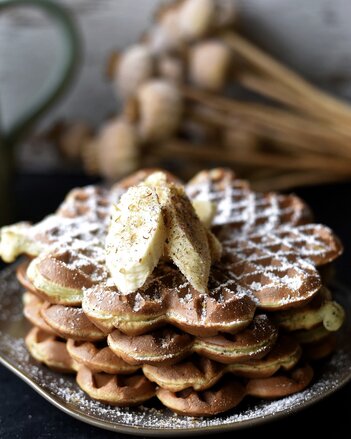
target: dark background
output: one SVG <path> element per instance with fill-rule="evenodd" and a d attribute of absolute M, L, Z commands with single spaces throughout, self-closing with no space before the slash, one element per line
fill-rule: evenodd
<path fill-rule="evenodd" d="M 18 378 L 2 366 L 0 366 L 0 439 L 34 438 L 39 439 L 54 438 L 67 439 L 74 438 L 81 439 L 91 437 L 95 439 L 125 437 L 127 436 L 101 430 L 78 421 L 66 415 L 51 405 Z M 263 435 L 276 435 L 282 437 L 286 435 L 302 435 L 309 431 L 316 437 L 320 434 L 337 434 L 341 437 L 351 437 L 351 383 L 330 397 L 299 413 L 279 421 L 249 430 L 244 430 L 222 436 L 239 438 L 253 435 L 258 439 Z M 304 198 L 313 209 L 316 221 L 328 225 L 337 233 L 344 243 L 345 251 L 337 265 L 338 279 L 351 287 L 351 202 L 351 183 L 347 183 L 298 189 L 293 191 Z M 52 175 L 48 176 L 22 175 L 17 177 L 13 194 L 16 220 L 29 220 L 36 221 L 54 210 L 70 188 L 94 182 L 85 177 Z"/>

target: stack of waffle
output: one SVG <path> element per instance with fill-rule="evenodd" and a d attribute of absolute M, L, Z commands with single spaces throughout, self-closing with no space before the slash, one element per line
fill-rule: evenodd
<path fill-rule="evenodd" d="M 217 169 L 201 172 L 183 187 L 173 176 L 164 172 L 162 181 L 181 198 L 170 198 L 171 217 L 160 203 L 163 231 L 150 227 L 146 234 L 135 229 L 135 215 L 141 215 L 129 206 L 128 221 L 115 213 L 120 212 L 131 191 L 152 186 L 155 174 L 144 170 L 118 183 L 109 190 L 97 186 L 71 190 L 57 212 L 35 225 L 21 223 L 1 229 L 0 256 L 9 263 L 23 253 L 27 260 L 18 267 L 18 279 L 24 288 L 24 315 L 34 325 L 26 339 L 27 348 L 35 359 L 60 372 L 76 373 L 77 384 L 92 398 L 108 404 L 122 406 L 138 405 L 156 396 L 165 406 L 180 414 L 195 416 L 210 416 L 233 409 L 247 396 L 270 399 L 283 397 L 306 388 L 312 380 L 315 362 L 331 354 L 335 346 L 335 335 L 344 321 L 344 312 L 327 287 L 331 264 L 342 252 L 341 244 L 329 228 L 311 222 L 311 214 L 306 205 L 296 196 L 253 192 L 247 182 L 237 179 L 230 170 Z M 135 230 L 128 241 L 122 243 L 120 221 L 125 229 L 130 219 Z M 170 230 L 174 221 L 178 221 L 180 246 L 174 247 Z M 136 266 L 134 252 L 145 238 L 144 259 L 139 257 L 140 269 Z M 202 253 L 204 246 L 211 252 L 211 260 L 208 265 Z M 159 255 L 155 249 L 163 239 L 167 250 Z M 200 267 L 197 278 L 192 270 Z M 117 225 L 120 235 L 112 230 Z"/>

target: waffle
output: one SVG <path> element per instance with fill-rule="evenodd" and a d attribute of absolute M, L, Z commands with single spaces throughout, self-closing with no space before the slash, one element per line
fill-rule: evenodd
<path fill-rule="evenodd" d="M 301 356 L 301 349 L 298 343 L 292 338 L 281 336 L 271 351 L 261 359 L 255 359 L 244 362 L 240 362 L 229 364 L 222 364 L 201 356 L 195 355 L 175 365 L 169 366 L 158 366 L 144 365 L 142 369 L 146 377 L 157 384 L 162 388 L 175 392 L 191 388 L 198 391 L 207 389 L 211 387 L 216 383 L 226 374 L 230 373 L 234 375 L 249 378 L 266 378 L 275 374 L 279 369 L 290 370 L 296 365 Z"/>
<path fill-rule="evenodd" d="M 334 352 L 336 348 L 337 342 L 335 334 L 329 334 L 320 340 L 307 344 L 303 346 L 305 356 L 309 359 L 314 361 L 323 359 L 329 356 Z"/>
<path fill-rule="evenodd" d="M 107 338 L 110 349 L 119 357 L 131 364 L 136 365 L 148 364 L 157 365 L 174 364 L 192 353 L 196 353 L 223 363 L 231 363 L 249 360 L 255 358 L 262 358 L 274 345 L 278 334 L 276 329 L 265 315 L 260 315 L 255 317 L 250 326 L 238 334 L 234 335 L 218 335 L 210 337 L 193 337 L 187 334 L 166 327 L 144 335 L 136 336 L 128 336 L 115 329 Z"/>
<path fill-rule="evenodd" d="M 129 406 L 138 405 L 146 401 L 155 395 L 155 386 L 140 373 L 126 376 L 124 375 L 113 375 L 93 372 L 85 366 L 79 368 L 76 379 L 78 384 L 91 398 L 110 405 L 125 406 Z"/>
<path fill-rule="evenodd" d="M 219 168 L 198 173 L 186 186 L 186 192 L 191 200 L 211 200 L 217 207 L 212 223 L 215 230 L 223 233 L 241 237 L 251 233 L 259 233 L 264 234 L 286 224 L 293 226 L 309 223 L 313 217 L 307 205 L 299 198 L 293 195 L 282 195 L 274 193 L 258 193 L 251 190 L 247 181 L 238 179 L 231 170 Z"/>
<path fill-rule="evenodd" d="M 341 305 L 332 300 L 331 292 L 324 286 L 309 304 L 299 308 L 275 313 L 272 317 L 275 323 L 280 327 L 287 331 L 308 330 L 323 323 L 324 328 L 329 331 L 338 331 L 344 322 L 345 313 Z"/>
<path fill-rule="evenodd" d="M 245 386 L 241 382 L 234 379 L 227 379 L 227 380 L 217 384 L 210 389 L 200 392 L 190 389 L 175 393 L 165 389 L 159 388 L 156 392 L 158 399 L 167 407 L 178 414 L 190 416 L 212 416 L 232 409 L 238 405 L 244 398 L 246 394 Z"/>
<path fill-rule="evenodd" d="M 265 399 L 271 399 L 280 398 L 301 391 L 309 385 L 313 377 L 313 370 L 311 366 L 305 364 L 305 366 L 294 369 L 286 375 L 280 375 L 267 378 L 263 378 L 253 379 L 248 382 L 246 389 L 248 395 Z"/>
<path fill-rule="evenodd" d="M 132 366 L 116 356 L 110 349 L 109 347 L 103 344 L 100 346 L 91 342 L 85 342 L 69 339 L 67 342 L 67 350 L 70 356 L 72 357 L 76 364 L 87 366 L 92 372 L 104 372 L 110 374 L 132 374 L 140 368 L 137 366 Z"/>
<path fill-rule="evenodd" d="M 313 371 L 309 365 L 301 366 L 300 358 L 316 360 L 330 354 L 335 347 L 335 334 L 344 320 L 344 311 L 332 298 L 321 279 L 321 273 L 329 272 L 333 262 L 342 252 L 342 245 L 328 227 L 312 223 L 311 213 L 305 203 L 296 196 L 254 192 L 246 181 L 239 180 L 230 170 L 217 169 L 199 173 L 184 187 L 188 196 L 198 206 L 204 205 L 209 212 L 201 226 L 221 251 L 212 260 L 208 284 L 200 293 L 172 262 L 180 255 L 164 253 L 155 269 L 143 285 L 131 293 L 118 291 L 107 265 L 105 243 L 110 221 L 111 206 L 117 203 L 128 188 L 143 181 L 155 170 L 143 170 L 121 181 L 109 189 L 91 186 L 72 190 L 56 212 L 35 225 L 21 223 L 1 229 L 0 256 L 9 263 L 23 253 L 29 260 L 18 268 L 17 275 L 26 292 L 24 296 L 24 314 L 35 327 L 27 334 L 26 343 L 32 356 L 55 370 L 76 373 L 79 386 L 94 399 L 113 405 L 137 405 L 156 396 L 166 406 L 178 413 L 195 416 L 210 416 L 235 408 L 244 397 L 277 398 L 302 390 L 312 379 Z M 167 173 L 165 181 L 180 184 L 179 180 Z M 194 214 L 191 204 L 185 199 L 190 213 L 184 219 Z M 184 258 L 176 265 L 183 266 L 188 259 Z"/>
<path fill-rule="evenodd" d="M 52 328 L 45 322 L 40 313 L 43 306 L 44 302 L 34 294 L 26 291 L 23 295 L 23 313 L 26 318 L 32 325 L 37 327 L 45 332 L 49 334 L 56 335 Z"/>
<path fill-rule="evenodd" d="M 65 341 L 60 340 L 57 336 L 48 333 L 37 327 L 33 327 L 25 338 L 26 345 L 30 353 L 36 360 L 45 364 L 52 369 L 59 372 L 74 372 L 76 368 L 74 361 L 69 354 L 67 350 Z"/>
<path fill-rule="evenodd" d="M 160 266 L 153 274 L 144 288 L 126 296 L 119 293 L 115 286 L 107 282 L 84 291 L 82 306 L 84 311 L 91 321 L 108 334 L 116 328 L 129 335 L 143 334 L 163 325 L 170 323 L 187 332 L 194 335 L 214 335 L 220 331 L 235 333 L 245 328 L 252 321 L 256 308 L 255 302 L 249 295 L 243 294 L 233 280 L 218 270 L 212 270 L 209 282 L 208 295 L 201 294 L 193 288 L 181 273 L 170 266 Z"/>
<path fill-rule="evenodd" d="M 56 214 L 31 229 L 29 235 L 50 244 L 29 265 L 27 276 L 32 285 L 31 290 L 51 303 L 79 306 L 83 302 L 84 313 L 107 334 L 115 328 L 131 335 L 145 333 L 161 325 L 170 323 L 193 335 L 212 335 L 220 331 L 234 333 L 241 330 L 251 322 L 256 307 L 276 310 L 299 306 L 311 299 L 321 287 L 320 277 L 315 267 L 329 263 L 341 253 L 340 243 L 327 227 L 309 224 L 304 226 L 295 225 L 307 221 L 306 207 L 296 199 L 292 204 L 289 196 L 270 195 L 270 200 L 278 196 L 280 204 L 274 201 L 277 218 L 269 223 L 270 208 L 264 209 L 252 194 L 240 199 L 240 204 L 251 203 L 249 210 L 256 213 L 257 221 L 251 221 L 250 229 L 239 226 L 240 222 L 228 219 L 231 228 L 220 226 L 220 221 L 215 217 L 214 222 L 218 235 L 222 240 L 224 257 L 212 270 L 209 285 L 209 294 L 198 294 L 178 271 L 168 266 L 158 268 L 145 286 L 136 292 L 125 296 L 118 292 L 104 264 L 104 238 L 106 234 L 108 205 L 120 196 L 123 189 L 116 187 L 114 191 L 99 190 L 91 188 L 72 191 Z M 215 175 L 217 179 L 214 188 L 230 188 L 215 192 L 216 198 L 209 194 L 209 199 L 217 199 L 233 192 L 232 184 L 248 189 L 248 185 L 221 171 L 202 173 L 201 182 L 196 184 L 198 192 L 200 186 L 208 188 Z M 282 210 L 280 203 L 290 207 Z M 223 212 L 223 206 L 218 206 L 219 212 Z M 188 187 L 195 187 L 193 182 Z M 238 202 L 235 194 L 233 200 Z"/>
<path fill-rule="evenodd" d="M 53 305 L 45 302 L 40 311 L 41 316 L 45 322 L 55 333 L 64 338 L 71 338 L 75 340 L 92 341 L 101 340 L 105 338 L 105 334 L 96 327 L 86 316 L 81 308 L 76 308 L 59 305 Z"/>
<path fill-rule="evenodd" d="M 156 391 L 156 394 L 163 404 L 175 412 L 182 415 L 199 416 L 212 416 L 234 408 L 243 400 L 245 396 L 252 396 L 264 399 L 274 399 L 284 397 L 300 391 L 307 387 L 313 378 L 313 369 L 307 365 L 302 367 L 297 368 L 286 374 L 281 374 L 268 378 L 251 379 L 245 385 L 236 379 L 228 376 L 221 380 L 208 390 L 202 391 L 196 391 L 192 389 L 188 389 L 178 392 L 174 392 L 161 388 Z"/>
<path fill-rule="evenodd" d="M 298 306 L 309 301 L 318 291 L 322 286 L 319 274 L 315 267 L 328 263 L 336 258 L 341 254 L 342 248 L 339 241 L 327 227 L 319 225 L 309 224 L 304 226 L 299 226 L 292 228 L 288 226 L 263 234 L 251 234 L 243 238 L 234 238 L 229 234 L 222 243 L 224 255 L 222 263 L 235 281 L 251 292 L 256 299 L 260 308 L 268 310 L 280 310 Z"/>
<path fill-rule="evenodd" d="M 67 348 L 65 342 L 35 327 L 26 336 L 26 344 L 32 356 L 38 361 L 42 362 L 54 370 L 61 372 L 77 372 L 77 383 L 91 398 L 110 405 L 129 406 L 141 404 L 156 395 L 162 403 L 177 413 L 193 416 L 209 416 L 227 411 L 237 406 L 246 395 L 256 396 L 271 399 L 288 395 L 303 389 L 311 380 L 313 372 L 309 366 L 293 370 L 289 376 L 280 374 L 271 375 L 282 367 L 289 371 L 296 363 L 299 355 L 298 346 L 291 341 L 281 339 L 265 361 L 261 360 L 256 361 L 256 369 L 264 367 L 258 374 L 261 378 L 251 378 L 246 382 L 234 377 L 228 378 L 228 373 L 237 373 L 229 369 L 233 366 L 224 366 L 205 358 L 171 367 L 143 366 L 143 373 L 117 359 L 106 347 L 98 350 L 92 343 L 67 340 Z M 148 378 L 149 368 L 153 369 L 160 382 L 167 376 L 169 382 L 156 388 Z M 200 363 L 203 376 L 201 385 L 196 372 L 195 365 Z M 252 361 L 247 364 L 248 371 L 252 366 Z M 189 381 L 184 382 L 184 371 Z M 269 374 L 269 378 L 261 377 Z M 180 385 L 178 381 L 183 377 Z M 247 373 L 251 377 L 251 372 Z"/>

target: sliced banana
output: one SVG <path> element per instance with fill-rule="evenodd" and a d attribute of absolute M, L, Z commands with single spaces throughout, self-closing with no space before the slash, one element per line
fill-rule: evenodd
<path fill-rule="evenodd" d="M 35 242 L 32 242 L 28 237 L 31 226 L 28 222 L 21 222 L 19 223 L 1 228 L 0 233 L 0 256 L 4 261 L 8 263 L 13 262 L 21 253 L 36 254 L 37 250 L 35 247 Z"/>
<path fill-rule="evenodd" d="M 161 184 L 155 187 L 163 210 L 164 220 L 167 229 L 166 252 L 171 259 L 194 288 L 200 292 L 206 292 L 208 282 L 211 263 L 211 256 L 207 236 L 207 231 L 197 215 L 190 201 L 181 187 L 174 184 L 163 185 Z"/>
<path fill-rule="evenodd" d="M 194 208 L 196 213 L 200 219 L 203 224 L 208 228 L 210 228 L 212 224 L 212 221 L 216 213 L 216 207 L 215 203 L 212 202 L 207 200 L 192 200 L 192 204 Z"/>
<path fill-rule="evenodd" d="M 157 264 L 164 251 L 166 236 L 166 231 L 161 208 L 156 191 L 150 187 L 142 184 L 131 188 L 123 195 L 112 216 L 110 228 L 106 240 L 106 264 L 118 289 L 125 294 L 135 291 L 143 285 Z"/>
<path fill-rule="evenodd" d="M 211 262 L 213 263 L 217 262 L 221 259 L 222 253 L 222 245 L 215 235 L 209 230 L 207 230 L 207 237 L 210 250 L 211 258 Z"/>

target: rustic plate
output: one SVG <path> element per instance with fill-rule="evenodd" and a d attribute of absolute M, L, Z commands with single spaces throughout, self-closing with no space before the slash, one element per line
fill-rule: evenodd
<path fill-rule="evenodd" d="M 15 266 L 0 272 L 0 362 L 10 369 L 51 403 L 66 413 L 82 421 L 105 429 L 137 435 L 164 436 L 192 435 L 227 431 L 259 424 L 285 416 L 308 406 L 324 398 L 345 384 L 351 377 L 351 293 L 337 284 L 333 290 L 337 298 L 344 306 L 347 311 L 347 321 L 339 338 L 339 349 L 323 366 L 318 373 L 313 385 L 306 390 L 295 395 L 274 402 L 260 401 L 249 401 L 242 404 L 233 412 L 210 419 L 177 416 L 159 405 L 150 403 L 138 408 L 117 408 L 104 405 L 92 400 L 79 389 L 72 376 L 56 374 L 30 357 L 22 340 L 28 330 L 29 326 L 22 316 L 21 289 L 15 277 Z"/>

